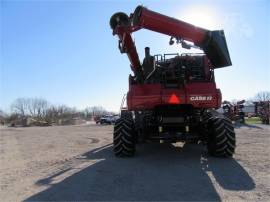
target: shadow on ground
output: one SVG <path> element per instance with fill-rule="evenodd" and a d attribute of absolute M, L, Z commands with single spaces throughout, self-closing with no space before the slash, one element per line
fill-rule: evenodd
<path fill-rule="evenodd" d="M 170 200 L 191 201 L 217 201 L 221 200 L 210 179 L 207 172 L 211 172 L 221 187 L 225 189 L 238 191 L 243 190 L 251 190 L 256 187 L 252 179 L 242 166 L 233 159 L 225 159 L 211 158 L 204 154 L 202 145 L 185 145 L 183 148 L 165 144 L 148 144 L 146 145 L 139 145 L 138 151 L 136 156 L 132 158 L 115 158 L 113 154 L 111 145 L 85 153 L 83 157 L 93 160 L 104 159 L 76 173 L 56 184 L 50 184 L 57 175 L 61 175 L 65 170 L 49 177 L 38 181 L 36 185 L 50 185 L 49 188 L 26 199 L 26 201 L 96 201 L 103 200 L 110 201 L 123 200 L 127 201 L 131 200 L 140 201 L 138 200 L 166 201 Z"/>
<path fill-rule="evenodd" d="M 245 124 L 241 123 L 234 123 L 234 127 L 237 128 L 246 127 L 256 129 L 264 129 L 258 125 L 260 124 L 251 124 L 243 123 Z"/>

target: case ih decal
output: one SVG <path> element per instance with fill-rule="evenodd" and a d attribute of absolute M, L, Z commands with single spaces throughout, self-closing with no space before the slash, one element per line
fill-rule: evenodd
<path fill-rule="evenodd" d="M 214 98 L 212 96 L 190 96 L 190 101 L 210 101 Z"/>

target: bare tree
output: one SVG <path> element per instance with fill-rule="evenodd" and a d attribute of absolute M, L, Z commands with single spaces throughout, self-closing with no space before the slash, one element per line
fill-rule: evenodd
<path fill-rule="evenodd" d="M 27 98 L 18 98 L 12 103 L 11 108 L 11 110 L 12 112 L 24 117 L 25 116 L 28 114 L 29 104 L 30 100 Z"/>
<path fill-rule="evenodd" d="M 106 109 L 102 108 L 104 107 L 98 106 L 94 106 L 92 107 L 87 107 L 84 111 L 86 115 L 87 118 L 92 118 L 97 116 L 101 116 L 107 113 Z"/>
<path fill-rule="evenodd" d="M 17 114 L 22 117 L 30 116 L 34 118 L 40 119 L 44 119 L 45 116 L 49 105 L 47 100 L 40 98 L 18 98 L 12 103 L 11 107 L 11 111 L 16 114 Z"/>
<path fill-rule="evenodd" d="M 67 123 L 72 121 L 72 119 L 78 116 L 79 116 L 79 112 L 74 108 L 71 108 L 64 105 L 57 106 L 53 105 L 51 105 L 46 111 L 46 120 L 49 122 L 53 122 L 58 123 L 59 121 L 61 122 L 65 122 Z"/>
<path fill-rule="evenodd" d="M 35 118 L 41 119 L 45 118 L 47 110 L 49 105 L 47 100 L 40 98 L 31 98 L 33 99 L 29 99 L 28 109 L 30 113 L 30 115 L 33 117 L 37 117 Z"/>
<path fill-rule="evenodd" d="M 268 91 L 262 91 L 258 93 L 257 93 L 255 97 L 255 100 L 260 102 L 261 101 L 270 101 L 270 92 Z"/>
<path fill-rule="evenodd" d="M 33 118 L 30 120 L 37 121 L 45 121 L 49 123 L 53 123 L 66 124 L 72 123 L 72 121 L 76 119 L 73 118 L 90 118 L 99 117 L 107 113 L 108 113 L 103 107 L 99 106 L 88 107 L 83 111 L 79 111 L 75 108 L 71 108 L 65 105 L 56 106 L 54 105 L 49 105 L 48 101 L 42 98 L 18 98 L 12 103 L 11 108 L 14 119 L 27 120 L 28 117 Z"/>
<path fill-rule="evenodd" d="M 59 106 L 57 107 L 58 115 L 59 118 L 68 118 L 73 116 L 76 112 L 76 110 L 71 108 L 64 105 Z"/>
<path fill-rule="evenodd" d="M 56 122 L 58 114 L 57 107 L 56 107 L 53 105 L 52 105 L 46 110 L 46 114 L 45 118 L 48 122 L 53 123 L 51 122 Z"/>

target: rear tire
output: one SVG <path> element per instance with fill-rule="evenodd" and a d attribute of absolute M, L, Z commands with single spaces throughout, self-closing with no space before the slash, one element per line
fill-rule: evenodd
<path fill-rule="evenodd" d="M 207 142 L 207 148 L 210 155 L 218 157 L 232 157 L 235 151 L 236 144 L 234 128 L 233 127 L 231 120 L 225 117 L 212 116 L 208 116 L 207 125 L 207 133 L 208 131 L 207 137 L 208 135 Z"/>
<path fill-rule="evenodd" d="M 114 146 L 113 149 L 115 156 L 123 157 L 126 156 L 133 156 L 135 153 L 136 148 L 135 147 L 136 140 L 135 135 L 134 124 L 132 119 L 126 118 L 120 118 L 115 122 L 113 138 L 113 142 Z"/>

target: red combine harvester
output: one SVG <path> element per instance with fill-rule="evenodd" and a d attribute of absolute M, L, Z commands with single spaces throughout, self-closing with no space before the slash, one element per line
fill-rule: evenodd
<path fill-rule="evenodd" d="M 221 114 L 217 113 L 214 109 L 220 108 L 222 99 L 220 90 L 216 88 L 214 73 L 214 69 L 232 65 L 230 58 L 223 30 L 215 31 L 211 31 L 197 27 L 187 23 L 152 11 L 139 5 L 134 12 L 129 16 L 121 12 L 115 13 L 110 20 L 110 25 L 113 31 L 113 35 L 119 36 L 119 48 L 121 53 L 126 53 L 130 61 L 132 70 L 135 74 L 129 76 L 129 90 L 127 94 L 127 108 L 121 108 L 121 117 L 116 121 L 114 129 L 114 152 L 116 156 L 133 156 L 136 149 L 136 143 L 147 141 L 172 142 L 182 141 L 186 143 L 195 143 L 201 141 L 206 143 L 210 155 L 221 157 L 231 157 L 235 150 L 235 135 L 231 120 Z M 204 51 L 205 54 L 168 54 L 151 56 L 149 47 L 145 47 L 145 57 L 142 63 L 140 62 L 136 48 L 132 38 L 131 33 L 139 30 L 143 28 L 170 36 L 170 46 L 175 42 L 181 44 L 183 48 L 198 48 Z M 187 42 L 193 42 L 193 44 Z"/>

